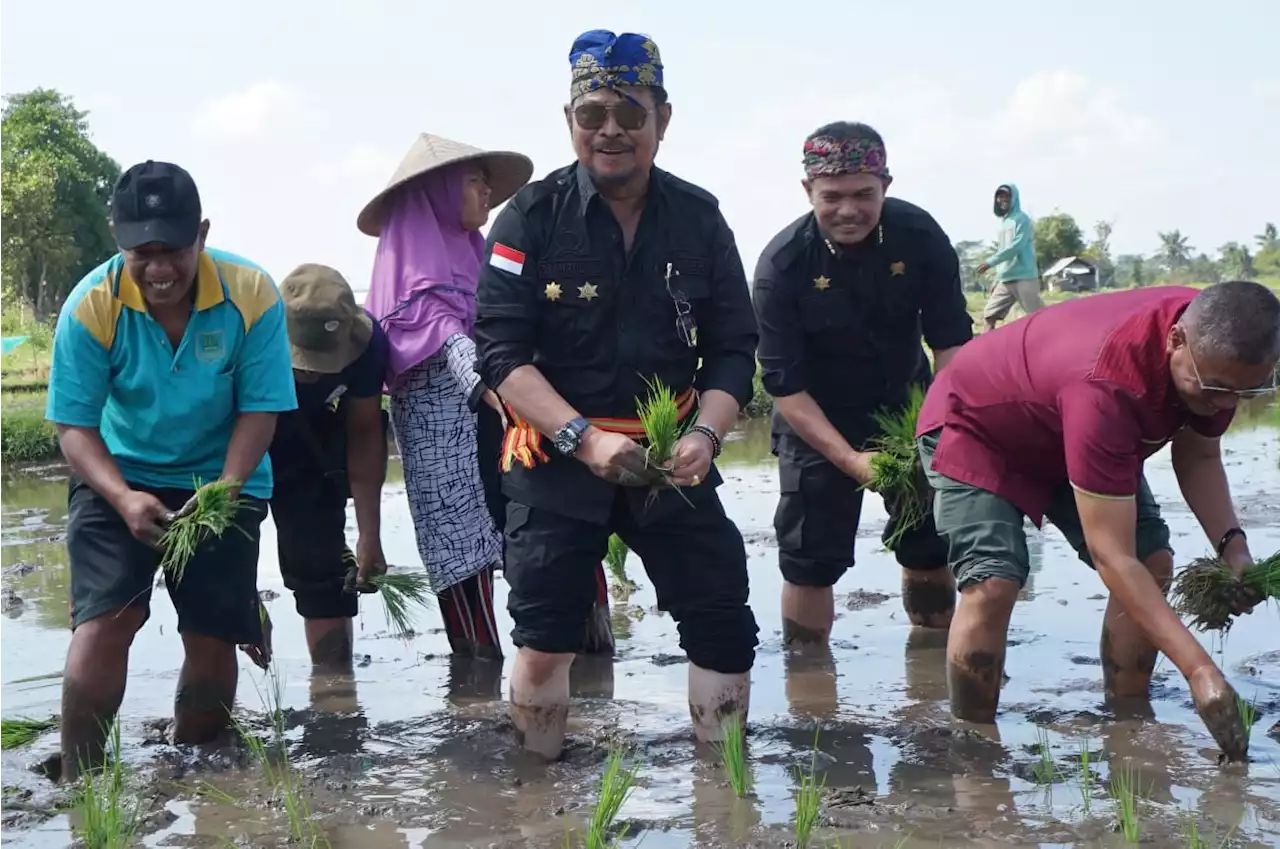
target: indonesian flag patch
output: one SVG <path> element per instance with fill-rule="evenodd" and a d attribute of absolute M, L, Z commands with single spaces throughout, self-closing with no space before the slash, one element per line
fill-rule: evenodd
<path fill-rule="evenodd" d="M 494 243 L 491 253 L 489 264 L 503 271 L 518 275 L 522 273 L 526 254 L 500 243 Z"/>

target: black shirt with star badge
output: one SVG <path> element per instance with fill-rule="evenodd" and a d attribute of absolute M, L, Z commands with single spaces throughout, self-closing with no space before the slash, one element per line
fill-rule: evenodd
<path fill-rule="evenodd" d="M 759 356 L 763 370 L 763 387 L 775 398 L 807 391 L 850 444 L 861 450 L 876 430 L 871 414 L 881 407 L 900 407 L 906 400 L 910 383 L 930 383 L 931 374 L 921 337 L 935 351 L 962 345 L 972 339 L 972 325 L 962 287 L 958 258 L 947 235 L 929 213 L 901 199 L 887 198 L 878 228 L 857 246 L 838 246 L 823 237 L 812 212 L 796 220 L 772 240 L 759 259 L 752 296 L 760 330 Z M 773 420 L 776 451 L 779 435 L 787 442 L 800 441 L 788 423 L 776 411 Z"/>
<path fill-rule="evenodd" d="M 519 366 L 534 365 L 565 400 L 587 418 L 636 418 L 638 401 L 649 394 L 645 381 L 656 377 L 677 393 L 693 386 L 701 392 L 716 389 L 728 392 L 743 407 L 752 396 L 757 332 L 747 281 L 735 241 L 713 194 L 654 167 L 645 204 L 630 254 L 624 250 L 622 230 L 585 170 L 574 163 L 522 189 L 498 215 L 490 231 L 477 294 L 477 368 L 486 386 L 497 387 Z M 602 524 L 611 509 L 613 485 L 593 475 L 581 461 L 557 454 L 551 433 L 541 439 L 549 459 L 528 470 L 517 463 L 503 478 L 504 491 L 519 502 Z M 641 520 L 663 514 L 663 504 L 682 503 L 678 494 L 665 491 Z M 647 490 L 630 490 L 642 502 Z M 713 469 L 706 484 L 720 483 Z"/>

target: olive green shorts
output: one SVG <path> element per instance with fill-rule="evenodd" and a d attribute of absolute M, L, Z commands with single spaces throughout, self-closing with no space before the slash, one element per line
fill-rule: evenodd
<path fill-rule="evenodd" d="M 1010 502 L 986 490 L 944 476 L 932 470 L 933 455 L 937 445 L 939 430 L 918 437 L 917 445 L 926 474 L 934 491 L 934 516 L 937 530 L 948 542 L 948 562 L 960 590 L 991 578 L 1002 578 L 1024 585 L 1030 572 L 1030 562 L 1024 527 L 1025 515 Z M 1169 530 L 1144 476 L 1137 492 L 1136 556 L 1140 561 L 1161 550 L 1172 552 Z M 1045 517 L 1060 530 L 1083 562 L 1092 567 L 1071 486 L 1065 482 L 1053 493 Z"/>

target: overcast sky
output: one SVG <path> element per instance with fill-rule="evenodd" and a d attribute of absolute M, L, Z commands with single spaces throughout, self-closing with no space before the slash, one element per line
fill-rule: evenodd
<path fill-rule="evenodd" d="M 868 121 L 886 136 L 894 194 L 930 209 L 954 241 L 995 236 L 990 197 L 999 182 L 1016 181 L 1031 215 L 1068 210 L 1089 233 L 1096 219 L 1113 221 L 1115 252 L 1154 252 L 1158 230 L 1180 228 L 1196 249 L 1213 252 L 1226 240 L 1251 241 L 1267 220 L 1280 221 L 1280 68 L 1274 41 L 1280 31 L 1280 1 L 1220 0 L 1211 4 L 1079 2 L 760 3 L 757 15 L 741 2 L 647 2 L 634 5 L 549 2 L 257 2 L 183 3 L 7 0 L 0 32 L 0 86 L 6 94 L 53 86 L 89 110 L 94 141 L 124 166 L 149 158 L 173 160 L 193 172 L 213 226 L 210 243 L 258 261 L 279 278 L 303 261 L 338 267 L 359 290 L 367 285 L 375 242 L 355 230 L 357 210 L 384 183 L 419 131 L 431 131 L 479 146 L 519 150 L 533 158 L 538 176 L 572 160 L 561 109 L 569 86 L 568 50 L 576 34 L 591 27 L 648 33 L 660 47 L 675 115 L 658 164 L 718 194 L 749 270 L 770 236 L 807 208 L 799 185 L 802 138 L 821 123 L 840 119 Z"/>

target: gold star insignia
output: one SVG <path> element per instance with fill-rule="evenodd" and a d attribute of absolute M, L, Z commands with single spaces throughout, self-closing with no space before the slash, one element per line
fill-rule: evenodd
<path fill-rule="evenodd" d="M 905 262 L 899 261 L 891 263 L 890 268 L 892 276 L 901 276 L 905 274 L 906 267 Z"/>
<path fill-rule="evenodd" d="M 545 286 L 545 297 L 551 301 L 558 301 L 562 293 L 562 289 L 558 283 L 552 281 Z"/>
<path fill-rule="evenodd" d="M 821 275 L 813 279 L 815 290 L 824 291 L 830 288 L 830 279 L 825 276 Z"/>
<path fill-rule="evenodd" d="M 597 286 L 588 282 L 578 287 L 578 298 L 585 300 L 590 301 L 598 297 L 598 291 Z"/>

